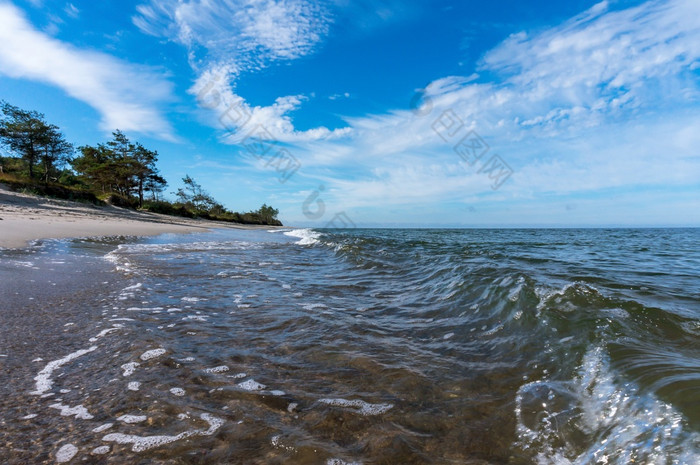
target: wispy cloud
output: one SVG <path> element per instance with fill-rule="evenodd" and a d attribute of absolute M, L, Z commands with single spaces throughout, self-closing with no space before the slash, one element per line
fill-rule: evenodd
<path fill-rule="evenodd" d="M 347 92 L 346 92 L 342 94 L 339 93 L 333 94 L 329 96 L 328 97 L 329 100 L 333 100 L 344 99 L 350 98 L 350 94 Z"/>
<path fill-rule="evenodd" d="M 67 3 L 64 8 L 64 12 L 70 17 L 74 19 L 77 19 L 80 15 L 80 11 L 75 5 L 71 3 Z"/>
<path fill-rule="evenodd" d="M 138 14 L 133 17 L 134 24 L 146 33 L 176 41 L 190 48 L 194 65 L 216 62 L 235 65 L 238 71 L 265 66 L 271 61 L 295 59 L 310 53 L 327 32 L 330 19 L 326 10 L 319 3 L 302 0 L 224 0 L 216 2 L 201 0 L 153 0 L 137 7 Z M 199 48 L 203 48 L 204 56 L 198 56 Z"/>
<path fill-rule="evenodd" d="M 210 110 L 211 125 L 224 130 L 223 142 L 234 144 L 239 143 L 258 127 L 256 137 L 281 142 L 296 143 L 340 138 L 349 134 L 349 128 L 330 130 L 325 127 L 318 127 L 304 131 L 296 130 L 289 114 L 299 108 L 306 97 L 302 95 L 285 96 L 277 98 L 274 103 L 268 106 L 252 106 L 241 96 L 236 94 L 229 82 L 226 67 L 209 69 L 202 74 L 189 91 L 197 97 L 199 104 Z"/>
<path fill-rule="evenodd" d="M 700 90 L 697 73 L 700 57 L 700 3 L 692 0 L 651 1 L 635 7 L 612 11 L 606 1 L 560 25 L 532 35 L 524 32 L 511 36 L 485 55 L 478 69 L 483 76 L 447 77 L 434 81 L 425 90 L 432 110 L 426 115 L 417 114 L 408 108 L 347 120 L 352 130 L 352 139 L 341 146 L 332 142 L 308 145 L 300 156 L 307 174 L 328 186 L 324 194 L 342 209 L 361 209 L 375 205 L 380 198 L 382 206 L 460 202 L 495 202 L 505 214 L 513 214 L 506 205 L 524 201 L 543 202 L 549 196 L 602 195 L 610 190 L 641 193 L 649 189 L 667 188 L 693 189 L 700 178 L 700 159 L 695 148 L 700 144 L 700 133 L 691 129 L 697 127 Z M 515 174 L 497 193 L 491 190 L 487 179 L 461 160 L 453 150 L 453 143 L 444 142 L 432 129 L 437 118 L 448 109 L 463 119 L 465 131 L 475 130 L 491 145 L 491 153 L 499 153 L 515 168 Z M 598 214 L 605 215 L 597 202 Z"/>
<path fill-rule="evenodd" d="M 5 2 L 0 2 L 0 41 L 3 45 L 0 49 L 0 73 L 13 78 L 29 79 L 59 87 L 69 95 L 90 105 L 102 115 L 100 129 L 107 131 L 118 129 L 143 133 L 170 140 L 174 139 L 172 128 L 162 114 L 160 107 L 171 98 L 172 86 L 162 73 L 150 68 L 125 62 L 106 54 L 79 49 L 49 36 L 35 29 L 17 7 Z"/>
<path fill-rule="evenodd" d="M 409 105 L 382 113 L 345 119 L 346 128 L 332 130 L 322 127 L 304 131 L 296 130 L 291 115 L 306 101 L 302 95 L 283 96 L 266 106 L 254 106 L 236 92 L 236 82 L 242 73 L 255 72 L 276 62 L 293 60 L 316 51 L 332 25 L 344 22 L 319 4 L 300 0 L 248 0 L 213 2 L 189 0 L 154 0 L 140 6 L 133 21 L 143 32 L 172 40 L 188 48 L 190 63 L 198 77 L 190 91 L 210 112 L 210 124 L 230 130 L 225 141 L 237 145 L 252 127 L 263 126 L 272 140 L 294 144 L 294 155 L 303 165 L 288 187 L 288 198 L 279 200 L 289 221 L 305 221 L 298 206 L 313 188 L 322 186 L 325 203 L 355 213 L 358 221 L 377 219 L 377 209 L 395 208 L 404 218 L 419 204 L 434 213 L 427 221 L 439 220 L 453 206 L 489 205 L 490 214 L 479 208 L 468 210 L 483 221 L 505 223 L 546 222 L 551 208 L 592 221 L 604 212 L 612 191 L 629 207 L 637 197 L 636 211 L 663 211 L 649 191 L 678 189 L 685 193 L 678 196 L 677 212 L 698 206 L 687 194 L 700 178 L 700 160 L 694 147 L 700 146 L 697 111 L 700 106 L 698 75 L 700 67 L 700 3 L 694 0 L 650 0 L 634 7 L 617 9 L 604 1 L 561 24 L 546 30 L 513 34 L 483 56 L 473 76 L 442 76 L 422 90 L 429 103 L 428 111 L 414 112 Z M 500 154 L 516 172 L 498 191 L 493 191 L 489 178 L 464 162 L 454 150 L 454 141 L 444 141 L 434 130 L 436 119 L 448 109 L 461 118 L 465 132 L 476 130 L 491 147 L 489 155 Z M 335 2 L 336 13 L 348 10 L 347 2 Z M 609 210 L 608 218 L 624 216 L 618 207 Z"/>
<path fill-rule="evenodd" d="M 221 106 L 209 107 L 217 118 L 231 104 L 238 105 L 252 116 L 251 122 L 263 125 L 276 139 L 291 142 L 336 137 L 344 133 L 321 127 L 305 131 L 296 131 L 288 114 L 302 104 L 304 96 L 283 96 L 268 106 L 251 106 L 235 90 L 235 83 L 242 73 L 260 70 L 275 62 L 293 60 L 312 53 L 327 33 L 332 18 L 321 3 L 302 0 L 224 0 L 219 2 L 201 1 L 152 0 L 137 7 L 137 13 L 132 19 L 135 25 L 145 33 L 174 41 L 188 48 L 190 65 L 199 76 L 190 92 L 199 96 L 205 88 L 209 92 L 216 92 L 222 97 Z"/>

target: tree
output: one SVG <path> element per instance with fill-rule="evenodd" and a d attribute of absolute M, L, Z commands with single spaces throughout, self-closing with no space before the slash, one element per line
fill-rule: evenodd
<path fill-rule="evenodd" d="M 29 177 L 34 178 L 34 167 L 37 163 L 44 147 L 49 139 L 50 126 L 45 122 L 43 114 L 35 111 L 26 111 L 2 101 L 0 107 L 3 117 L 0 123 L 0 142 L 27 162 L 29 170 Z"/>
<path fill-rule="evenodd" d="M 185 185 L 185 188 L 179 188 L 176 195 L 181 203 L 191 206 L 198 211 L 207 212 L 218 205 L 221 209 L 222 207 L 207 193 L 203 190 L 201 185 L 196 182 L 193 178 L 188 175 L 181 179 Z"/>
<path fill-rule="evenodd" d="M 166 183 L 164 179 L 160 177 L 155 164 L 158 158 L 158 153 L 147 149 L 137 142 L 132 151 L 132 166 L 133 174 L 137 182 L 137 189 L 139 201 L 139 207 L 143 207 L 144 192 L 146 189 L 146 185 L 150 180 L 152 187 L 156 181 L 162 180 L 162 188 L 164 188 Z"/>
<path fill-rule="evenodd" d="M 57 126 L 53 125 L 49 125 L 46 130 L 43 150 L 41 151 L 40 160 L 44 170 L 43 177 L 44 182 L 48 182 L 51 174 L 59 168 L 63 166 L 71 160 L 71 156 L 74 151 L 73 145 L 67 142 Z M 59 173 L 54 173 L 58 176 Z"/>
<path fill-rule="evenodd" d="M 117 129 L 113 134 L 113 139 L 109 141 L 105 144 L 107 149 L 110 153 L 113 175 L 113 188 L 116 192 L 125 197 L 130 197 L 136 189 L 137 185 L 136 173 L 138 170 L 133 155 L 136 149 L 136 145 L 131 142 L 124 133 Z"/>
<path fill-rule="evenodd" d="M 82 156 L 72 161 L 73 168 L 95 187 L 99 187 L 103 193 L 110 191 L 125 197 L 137 196 L 139 208 L 143 206 L 144 196 L 145 191 L 151 191 L 155 199 L 156 194 L 162 191 L 167 183 L 160 175 L 156 166 L 158 152 L 147 149 L 138 142 L 134 143 L 129 140 L 125 134 L 117 129 L 113 134 L 113 139 L 96 147 L 88 146 L 80 147 Z"/>
<path fill-rule="evenodd" d="M 86 183 L 96 189 L 100 189 L 104 194 L 108 191 L 112 191 L 115 183 L 114 162 L 114 153 L 103 144 L 98 144 L 98 147 L 86 146 L 80 147 L 81 156 L 74 159 L 71 163 L 74 169 Z"/>
<path fill-rule="evenodd" d="M 265 224 L 274 224 L 278 221 L 277 217 L 279 210 L 265 204 L 264 203 L 256 213 Z"/>
<path fill-rule="evenodd" d="M 179 188 L 176 194 L 178 201 L 188 208 L 192 209 L 195 213 L 212 215 L 216 216 L 229 215 L 233 213 L 227 210 L 224 206 L 216 201 L 212 196 L 202 189 L 202 186 L 187 174 L 182 180 L 185 185 L 185 188 Z"/>
<path fill-rule="evenodd" d="M 160 195 L 165 189 L 167 185 L 167 181 L 163 177 L 156 173 L 152 173 L 154 174 L 149 174 L 145 181 L 144 187 L 144 191 L 151 192 L 151 196 L 152 200 L 160 200 Z"/>

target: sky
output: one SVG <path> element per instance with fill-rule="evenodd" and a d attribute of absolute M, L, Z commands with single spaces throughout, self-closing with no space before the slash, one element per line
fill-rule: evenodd
<path fill-rule="evenodd" d="M 284 224 L 318 227 L 497 227 L 700 226 L 700 0 L 569 0 L 431 0 L 148 0 L 111 2 L 30 0 L 0 1 L 0 98 L 22 108 L 40 111 L 77 146 L 106 142 L 116 128 L 160 154 L 159 166 L 173 193 L 188 173 L 219 201 L 234 211 L 256 210 L 263 202 L 278 208 Z"/>

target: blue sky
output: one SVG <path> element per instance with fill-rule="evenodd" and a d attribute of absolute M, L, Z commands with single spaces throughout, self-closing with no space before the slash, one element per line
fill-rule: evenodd
<path fill-rule="evenodd" d="M 173 192 L 188 173 L 229 208 L 240 211 L 253 210 L 265 202 L 279 208 L 284 223 L 311 226 L 511 226 L 700 225 L 700 3 L 696 0 L 637 1 L 537 0 L 448 1 L 154 0 L 112 2 L 0 1 L 0 97 L 20 107 L 41 111 L 77 145 L 104 142 L 116 128 L 160 153 L 160 167 Z"/>

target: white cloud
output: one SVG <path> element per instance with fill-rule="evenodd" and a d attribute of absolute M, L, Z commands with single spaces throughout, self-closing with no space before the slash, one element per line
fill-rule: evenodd
<path fill-rule="evenodd" d="M 423 203 L 437 205 L 447 202 L 500 202 L 501 210 L 524 199 L 544 205 L 548 196 L 603 196 L 611 190 L 639 193 L 639 199 L 654 198 L 642 193 L 655 189 L 693 189 L 700 177 L 700 158 L 695 147 L 700 146 L 697 111 L 700 106 L 700 88 L 695 70 L 700 59 L 700 3 L 692 0 L 652 1 L 630 8 L 612 12 L 604 2 L 561 25 L 533 35 L 522 33 L 513 35 L 484 56 L 479 71 L 495 78 L 489 80 L 449 76 L 435 81 L 426 88 L 429 104 L 424 116 L 407 109 L 347 120 L 353 132 L 349 150 L 331 142 L 306 146 L 301 156 L 305 173 L 324 182 L 326 200 L 340 210 L 372 207 L 380 198 L 382 207 Z M 474 167 L 467 166 L 452 149 L 459 137 L 444 142 L 433 129 L 436 120 L 445 110 L 452 110 L 464 123 L 460 136 L 474 128 L 492 148 L 487 157 L 497 152 L 516 170 L 512 177 L 498 192 L 492 192 L 487 178 Z M 677 206 L 680 220 L 690 212 L 688 201 Z M 597 200 L 591 212 L 604 216 L 604 200 Z M 639 200 L 638 209 L 653 208 Z M 700 222 L 697 212 L 687 216 Z"/>
<path fill-rule="evenodd" d="M 216 2 L 201 0 L 152 0 L 137 7 L 138 14 L 133 17 L 134 24 L 147 34 L 164 37 L 187 46 L 192 53 L 193 65 L 198 66 L 203 62 L 206 68 L 212 64 L 234 64 L 237 71 L 259 68 L 272 61 L 296 59 L 311 52 L 327 32 L 330 20 L 328 14 L 318 3 L 302 0 L 224 0 Z M 205 48 L 205 57 L 197 56 L 198 48 Z"/>
<path fill-rule="evenodd" d="M 330 95 L 328 97 L 329 100 L 336 100 L 345 98 L 346 99 L 350 98 L 350 94 L 347 92 L 346 92 L 342 94 L 338 93 Z"/>
<path fill-rule="evenodd" d="M 190 92 L 195 95 L 200 105 L 209 109 L 217 120 L 211 122 L 213 126 L 225 129 L 226 136 L 224 140 L 228 143 L 239 143 L 257 128 L 263 131 L 256 131 L 256 137 L 264 139 L 290 143 L 306 142 L 323 139 L 333 139 L 345 136 L 350 132 L 349 128 L 330 130 L 324 127 L 319 127 L 303 131 L 296 130 L 289 114 L 299 108 L 302 103 L 306 98 L 302 95 L 278 97 L 271 106 L 252 106 L 242 97 L 236 94 L 228 82 L 226 68 L 217 70 L 209 70 L 203 73 L 192 88 Z"/>
<path fill-rule="evenodd" d="M 78 18 L 80 14 L 80 10 L 73 4 L 71 3 L 67 3 L 64 8 L 64 12 L 70 17 L 74 19 Z"/>
<path fill-rule="evenodd" d="M 442 143 L 429 126 L 441 111 L 452 109 L 469 127 L 491 136 L 509 140 L 537 137 L 557 137 L 574 134 L 586 128 L 600 126 L 620 118 L 626 119 L 649 111 L 658 112 L 661 106 L 667 109 L 700 101 L 696 76 L 688 72 L 700 58 L 700 3 L 690 0 L 669 2 L 652 1 L 628 10 L 608 12 L 604 3 L 560 26 L 530 37 L 525 33 L 513 35 L 485 56 L 480 70 L 502 77 L 489 82 L 475 83 L 474 78 L 448 77 L 434 81 L 426 89 L 434 110 L 428 117 L 418 118 L 408 109 L 366 118 L 350 119 L 351 125 L 370 141 L 369 146 L 384 145 L 386 153 L 401 152 L 408 146 L 428 146 Z"/>
<path fill-rule="evenodd" d="M 29 23 L 21 11 L 11 4 L 0 2 L 0 41 L 3 45 L 0 49 L 0 72 L 12 78 L 27 79 L 45 83 L 61 88 L 69 95 L 90 105 L 102 115 L 100 129 L 107 131 L 118 129 L 149 134 L 165 139 L 173 139 L 172 129 L 157 107 L 171 98 L 171 85 L 161 73 L 147 67 L 130 64 L 103 53 L 81 50 L 38 31 Z"/>
<path fill-rule="evenodd" d="M 323 127 L 302 131 L 295 130 L 289 113 L 300 106 L 304 99 L 301 95 L 280 97 L 270 106 L 251 106 L 234 91 L 236 79 L 243 73 L 262 69 L 274 62 L 293 60 L 312 53 L 329 30 L 330 16 L 320 3 L 303 0 L 226 0 L 215 2 L 200 0 L 153 0 L 137 7 L 138 14 L 132 18 L 135 25 L 145 33 L 175 41 L 187 47 L 191 65 L 199 77 L 190 92 L 197 95 L 204 89 L 208 92 L 218 92 L 222 105 L 209 106 L 217 119 L 232 104 L 253 115 L 250 123 L 261 124 L 278 140 L 290 142 L 330 138 L 342 135 L 348 131 L 331 131 Z M 246 128 L 238 128 L 239 133 Z"/>

